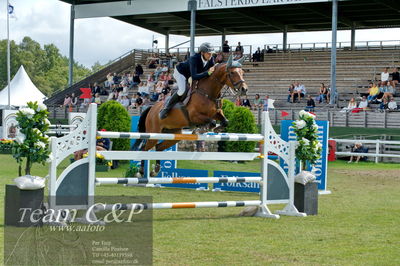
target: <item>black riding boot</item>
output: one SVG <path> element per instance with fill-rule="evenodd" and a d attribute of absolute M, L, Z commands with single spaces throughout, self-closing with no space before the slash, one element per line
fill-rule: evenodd
<path fill-rule="evenodd" d="M 170 111 L 176 103 L 180 101 L 180 97 L 176 92 L 168 98 L 166 103 L 164 104 L 164 108 L 160 111 L 159 115 L 160 119 L 165 119 Z"/>

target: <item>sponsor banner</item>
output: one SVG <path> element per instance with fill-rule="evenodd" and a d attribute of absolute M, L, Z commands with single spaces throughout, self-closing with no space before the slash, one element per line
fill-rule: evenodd
<path fill-rule="evenodd" d="M 208 177 L 208 171 L 206 170 L 184 169 L 174 168 L 173 170 L 172 168 L 168 169 L 164 168 L 159 173 L 157 177 L 163 178 L 167 178 L 188 177 Z M 164 184 L 161 186 L 165 187 L 186 188 L 192 189 L 196 189 L 201 187 L 205 189 L 208 189 L 208 184 L 206 183 L 196 183 L 192 184 Z"/>
<path fill-rule="evenodd" d="M 197 0 L 197 9 L 200 10 L 214 9 L 233 8 L 244 8 L 248 7 L 267 6 L 279 5 L 294 4 L 315 3 L 324 2 L 328 2 L 332 0 Z"/>
<path fill-rule="evenodd" d="M 213 187 L 215 189 L 219 189 L 223 191 L 228 191 L 249 192 L 259 192 L 260 190 L 260 185 L 257 183 L 251 182 L 247 182 L 245 183 L 215 183 Z M 260 173 L 241 172 L 227 171 L 214 171 L 214 177 L 259 177 Z"/>
<path fill-rule="evenodd" d="M 318 190 L 326 190 L 327 172 L 327 161 L 328 147 L 328 143 L 329 121 L 323 121 L 317 120 L 316 122 L 319 128 L 318 133 L 318 139 L 322 145 L 322 155 L 320 159 L 316 163 L 314 167 L 316 168 L 316 174 L 318 185 Z M 281 127 L 281 138 L 286 141 L 296 140 L 296 136 L 294 133 L 292 125 L 293 120 L 282 120 Z M 288 166 L 281 159 L 281 165 L 287 172 Z M 297 163 L 297 167 L 296 172 L 297 174 L 299 171 L 299 163 Z M 308 166 L 310 171 L 312 169 Z"/>

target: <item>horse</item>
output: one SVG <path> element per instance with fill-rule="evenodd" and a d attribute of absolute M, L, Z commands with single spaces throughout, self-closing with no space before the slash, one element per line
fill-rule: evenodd
<path fill-rule="evenodd" d="M 216 64 L 214 72 L 208 77 L 193 83 L 189 102 L 184 106 L 178 103 L 174 106 L 165 119 L 160 120 L 159 114 L 163 106 L 164 102 L 158 102 L 152 106 L 143 111 L 139 119 L 138 128 L 138 132 L 155 133 L 169 133 L 180 134 L 183 128 L 198 128 L 209 124 L 211 128 L 216 125 L 215 120 L 220 120 L 220 130 L 229 124 L 222 111 L 222 103 L 220 98 L 222 89 L 225 85 L 233 89 L 235 94 L 246 95 L 248 88 L 243 77 L 242 65 L 244 57 L 238 60 L 233 60 L 232 54 L 226 63 Z M 162 151 L 176 144 L 180 140 L 165 140 L 159 143 L 159 140 L 147 140 L 137 139 L 131 150 L 136 150 L 147 151 L 155 147 L 156 151 Z M 160 160 L 157 160 L 151 176 L 156 176 L 160 169 Z M 144 161 L 142 161 L 139 173 L 144 174 Z"/>

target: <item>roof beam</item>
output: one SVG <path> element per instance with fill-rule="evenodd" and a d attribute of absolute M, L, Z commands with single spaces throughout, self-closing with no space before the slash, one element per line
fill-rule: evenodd
<path fill-rule="evenodd" d="M 378 0 L 373 1 L 375 2 L 391 9 L 396 11 L 396 12 L 400 13 L 400 5 L 398 0 L 394 1 L 387 0 L 383 2 L 384 1 Z"/>
<path fill-rule="evenodd" d="M 320 16 L 327 18 L 331 18 L 331 12 L 326 12 L 326 10 L 321 8 L 315 7 L 311 7 L 308 5 L 297 5 L 300 7 L 304 10 L 307 10 L 312 12 Z M 338 23 L 342 23 L 351 28 L 353 24 L 353 21 L 350 19 L 344 16 L 339 14 L 338 17 Z M 356 24 L 362 26 L 360 22 L 355 22 Z"/>

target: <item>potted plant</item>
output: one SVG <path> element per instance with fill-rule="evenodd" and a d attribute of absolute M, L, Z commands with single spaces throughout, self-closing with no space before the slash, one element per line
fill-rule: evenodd
<path fill-rule="evenodd" d="M 293 122 L 294 133 L 296 134 L 297 142 L 295 153 L 300 163 L 300 173 L 295 178 L 295 196 L 294 203 L 296 207 L 300 212 L 304 212 L 310 215 L 316 215 L 318 208 L 318 190 L 317 183 L 314 182 L 316 178 L 313 172 L 306 171 L 308 168 L 308 163 L 311 168 L 321 156 L 322 149 L 322 145 L 318 140 L 318 127 L 315 121 L 315 115 L 303 110 L 299 112 L 299 119 Z"/>
<path fill-rule="evenodd" d="M 12 154 L 12 150 L 13 144 L 14 141 L 10 139 L 0 139 L 0 154 Z"/>
<path fill-rule="evenodd" d="M 96 152 L 96 171 L 99 172 L 105 172 L 109 171 L 110 167 L 112 166 L 112 162 L 108 160 L 105 160 L 105 157 L 99 153 Z M 85 153 L 83 156 L 83 158 L 86 158 L 88 155 L 88 153 Z"/>
<path fill-rule="evenodd" d="M 28 102 L 27 107 L 19 109 L 15 116 L 18 123 L 19 133 L 12 145 L 13 156 L 19 164 L 18 171 L 19 177 L 14 179 L 15 185 L 6 185 L 5 214 L 5 225 L 25 226 L 40 225 L 41 223 L 40 215 L 36 210 L 43 208 L 43 204 L 45 179 L 43 178 L 31 175 L 31 168 L 34 163 L 38 163 L 45 164 L 51 157 L 49 149 L 49 137 L 45 134 L 49 127 L 50 123 L 48 119 L 48 112 L 45 105 L 34 102 Z M 21 209 L 28 210 L 23 220 Z M 22 172 L 24 162 L 24 176 Z M 35 215 L 36 219 L 30 219 Z"/>

